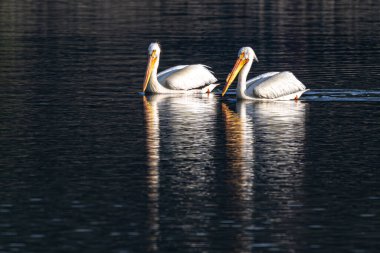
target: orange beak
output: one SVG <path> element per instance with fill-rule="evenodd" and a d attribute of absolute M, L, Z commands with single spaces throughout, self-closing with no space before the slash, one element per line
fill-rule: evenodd
<path fill-rule="evenodd" d="M 152 73 L 152 71 L 157 59 L 156 54 L 156 50 L 153 50 L 153 51 L 149 58 L 146 71 L 145 78 L 143 85 L 143 91 L 144 93 L 146 89 Z"/>
<path fill-rule="evenodd" d="M 224 96 L 232 82 L 233 82 L 238 74 L 242 68 L 248 61 L 249 60 L 245 58 L 245 54 L 243 52 L 238 58 L 232 70 L 228 76 L 226 80 L 226 84 L 221 95 Z"/>

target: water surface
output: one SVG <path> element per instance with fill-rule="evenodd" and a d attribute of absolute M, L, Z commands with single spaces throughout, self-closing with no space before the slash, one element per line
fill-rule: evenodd
<path fill-rule="evenodd" d="M 380 189 L 379 185 L 380 123 L 380 32 L 379 1 L 322 1 L 315 3 L 308 1 L 179 1 L 175 3 L 143 1 L 6 1 L 0 3 L 0 190 L 0 252 L 317 252 L 376 252 L 379 247 L 379 219 Z M 240 47 L 248 45 L 254 48 L 260 62 L 253 65 L 251 76 L 270 71 L 290 70 L 310 89 L 299 102 L 237 102 L 232 90 L 225 99 L 219 93 L 201 96 L 156 95 L 144 96 L 139 94 L 145 71 L 148 44 L 158 40 L 162 45 L 161 69 L 180 64 L 203 63 L 211 67 L 222 84 L 233 65 Z"/>

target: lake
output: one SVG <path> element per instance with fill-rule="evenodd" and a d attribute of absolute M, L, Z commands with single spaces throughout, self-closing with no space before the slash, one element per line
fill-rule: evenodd
<path fill-rule="evenodd" d="M 0 242 L 0 252 L 338 252 L 377 252 L 380 247 L 380 143 L 380 2 L 372 0 L 356 1 L 245 1 L 241 0 L 225 1 L 115 1 L 19 1 L 3 0 L 0 4 Z M 309 89 L 299 101 L 273 102 L 236 101 L 234 92 L 236 81 L 224 98 L 220 92 L 242 46 L 252 46 L 261 62 L 253 64 L 250 77 L 270 71 L 292 71 Z M 200 63 L 210 66 L 221 84 L 214 94 L 189 96 L 141 94 L 150 43 L 157 41 L 163 46 L 159 71 L 175 65 Z"/>

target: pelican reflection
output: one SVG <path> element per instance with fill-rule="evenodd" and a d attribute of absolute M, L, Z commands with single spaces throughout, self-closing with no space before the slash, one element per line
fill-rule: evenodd
<path fill-rule="evenodd" d="M 170 217 L 185 210 L 192 218 L 191 212 L 196 213 L 196 207 L 205 204 L 210 200 L 208 195 L 210 182 L 213 178 L 214 170 L 208 169 L 212 164 L 213 150 L 215 146 L 214 125 L 216 121 L 216 108 L 217 102 L 213 94 L 197 95 L 158 94 L 145 97 L 143 97 L 145 116 L 147 158 L 148 174 L 147 179 L 148 185 L 149 211 L 148 226 L 150 230 L 149 251 L 159 251 L 158 238 L 163 237 L 160 225 L 160 217 Z M 186 237 L 196 230 L 198 226 L 204 226 L 204 221 L 201 217 L 199 221 L 191 224 L 185 223 L 181 225 L 183 236 Z M 162 195 L 169 199 L 172 204 L 161 211 L 158 204 Z M 178 222 L 186 222 L 181 220 Z"/>
<path fill-rule="evenodd" d="M 231 211 L 226 212 L 225 219 L 232 220 L 238 224 L 242 224 L 240 228 L 230 229 L 229 238 L 234 244 L 230 250 L 232 252 L 250 252 L 252 247 L 254 237 L 252 231 L 246 228 L 252 227 L 254 204 L 253 197 L 254 169 L 254 137 L 253 133 L 254 129 L 252 119 L 246 113 L 245 101 L 237 103 L 236 113 L 225 104 L 222 104 L 222 114 L 224 119 L 226 136 L 226 168 L 224 172 L 225 176 L 224 189 L 229 192 L 225 195 L 231 198 L 225 202 L 229 203 L 227 207 L 223 208 Z"/>
<path fill-rule="evenodd" d="M 157 104 L 153 103 L 149 103 L 144 95 L 143 102 L 145 111 L 146 133 L 147 158 L 148 172 L 147 178 L 148 184 L 148 225 L 150 231 L 148 241 L 149 241 L 148 248 L 149 251 L 154 252 L 158 250 L 158 246 L 157 243 L 159 235 L 159 166 L 159 148 L 160 144 L 159 139 L 159 121 L 157 108 Z"/>
<path fill-rule="evenodd" d="M 294 183 L 295 178 L 288 175 L 302 175 L 303 171 L 302 168 L 304 157 L 305 122 L 306 104 L 297 101 L 265 102 L 237 101 L 235 114 L 226 104 L 222 104 L 222 109 L 226 124 L 227 160 L 229 167 L 235 171 L 250 173 L 250 176 L 243 176 L 240 178 L 253 178 L 254 172 L 248 170 L 259 167 L 262 171 L 261 175 L 271 181 L 271 177 L 277 178 L 281 176 L 285 177 L 289 183 Z M 246 181 L 242 180 L 243 184 L 248 184 Z"/>
<path fill-rule="evenodd" d="M 266 227 L 264 225 L 253 221 L 252 216 L 267 217 L 281 221 L 277 224 L 287 224 L 295 219 L 296 213 L 294 206 L 302 204 L 302 193 L 305 129 L 305 117 L 307 104 L 293 101 L 269 102 L 237 101 L 235 114 L 226 104 L 222 104 L 222 111 L 225 119 L 226 133 L 226 156 L 228 168 L 233 176 L 232 187 L 240 198 L 233 199 L 237 210 L 241 210 L 241 220 L 250 221 L 257 227 Z M 258 242 L 274 241 L 275 243 L 292 245 L 296 241 L 291 234 L 286 234 L 286 228 L 276 227 L 275 230 L 284 231 L 283 238 L 287 238 L 287 242 L 275 240 L 279 238 L 261 238 L 256 235 L 254 241 Z M 242 241 L 239 246 L 239 250 L 249 251 L 249 245 L 255 246 L 254 242 L 248 245 L 248 238 L 253 239 L 253 235 L 247 237 L 247 230 L 242 230 L 236 236 L 240 238 L 245 236 L 246 240 Z"/>
<path fill-rule="evenodd" d="M 213 94 L 197 95 L 159 94 L 144 97 L 144 103 L 146 115 L 148 148 L 148 162 L 159 162 L 160 158 L 173 165 L 195 165 L 193 164 L 185 164 L 187 160 L 195 160 L 199 162 L 207 161 L 211 158 L 210 149 L 213 145 L 215 141 L 214 132 L 214 125 L 216 121 L 216 101 Z M 159 153 L 161 149 L 161 158 Z"/>
<path fill-rule="evenodd" d="M 222 104 L 222 112 L 225 120 L 226 136 L 226 152 L 227 166 L 230 171 L 232 180 L 230 181 L 234 186 L 234 194 L 240 199 L 251 200 L 253 181 L 254 175 L 253 171 L 254 159 L 254 147 L 253 124 L 252 120 L 246 114 L 246 109 L 244 105 L 245 102 L 238 102 L 237 107 L 237 113 L 229 109 L 226 104 Z"/>

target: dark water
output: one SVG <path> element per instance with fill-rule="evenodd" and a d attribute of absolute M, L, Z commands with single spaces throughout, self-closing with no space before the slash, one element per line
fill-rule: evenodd
<path fill-rule="evenodd" d="M 378 252 L 380 247 L 380 187 L 379 183 L 380 153 L 380 1 L 373 1 L 237 1 L 154 1 L 19 1 L 3 0 L 0 6 L 0 252 L 331 252 Z M 219 94 L 206 96 L 139 96 L 144 75 L 149 42 L 159 40 L 163 47 L 160 69 L 180 64 L 201 63 L 212 66 L 217 77 L 223 81 L 233 65 L 239 48 L 248 44 L 255 49 L 260 61 L 253 66 L 252 75 L 273 71 L 290 70 L 311 89 L 299 102 L 265 103 L 237 102 L 232 95 L 222 99 Z"/>

